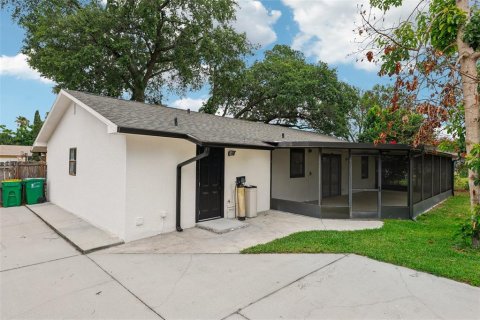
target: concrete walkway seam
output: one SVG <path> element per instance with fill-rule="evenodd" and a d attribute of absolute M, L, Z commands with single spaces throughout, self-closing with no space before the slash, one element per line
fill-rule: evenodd
<path fill-rule="evenodd" d="M 259 298 L 240 308 L 236 311 L 230 314 L 223 318 L 222 319 L 222 320 L 226 319 L 231 316 L 238 313 L 239 314 L 243 317 L 247 319 L 248 319 L 246 316 L 241 313 L 241 309 L 242 310 L 268 297 L 274 294 L 295 283 L 301 280 L 314 273 L 334 264 L 335 263 L 349 256 L 349 254 L 344 254 L 344 255 L 337 259 L 308 273 L 296 279 L 295 279 L 281 287 Z"/>
<path fill-rule="evenodd" d="M 13 268 L 6 269 L 4 270 L 0 270 L 0 273 L 9 271 L 16 270 L 29 267 L 43 264 L 51 262 L 53 262 L 70 258 L 80 256 L 77 254 L 75 255 L 74 255 L 58 258 L 46 261 L 30 264 Z"/>
<path fill-rule="evenodd" d="M 134 293 L 117 279 L 111 274 L 107 271 L 101 266 L 93 259 L 87 255 L 85 255 L 89 260 L 93 262 L 96 266 L 116 282 L 128 292 L 145 306 L 155 314 L 161 319 L 166 320 L 166 318 L 161 315 L 155 310 L 146 303 L 138 296 Z"/>

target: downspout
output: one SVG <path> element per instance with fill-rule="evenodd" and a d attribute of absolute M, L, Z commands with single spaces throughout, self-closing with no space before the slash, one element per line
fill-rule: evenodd
<path fill-rule="evenodd" d="M 183 230 L 181 226 L 181 181 L 182 175 L 181 173 L 182 167 L 191 163 L 202 159 L 208 156 L 209 154 L 210 149 L 209 147 L 205 147 L 204 151 L 200 154 L 181 163 L 177 165 L 177 171 L 176 194 L 176 229 L 178 232 L 182 232 Z"/>

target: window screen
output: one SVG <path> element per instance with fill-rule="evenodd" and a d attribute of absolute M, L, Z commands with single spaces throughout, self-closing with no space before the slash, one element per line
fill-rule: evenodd
<path fill-rule="evenodd" d="M 432 156 L 430 155 L 424 155 L 424 176 L 423 185 L 424 199 L 426 199 L 432 197 Z"/>
<path fill-rule="evenodd" d="M 408 187 L 408 164 L 409 166 L 408 156 L 404 155 L 382 155 L 382 189 L 388 190 L 407 191 Z"/>
<path fill-rule="evenodd" d="M 412 185 L 413 191 L 413 202 L 416 203 L 420 202 L 422 199 L 422 159 L 421 155 L 416 157 L 412 158 L 413 164 L 413 173 L 412 171 L 413 177 Z"/>
<path fill-rule="evenodd" d="M 305 177 L 305 150 L 303 149 L 290 149 L 290 177 L 293 178 Z"/>
<path fill-rule="evenodd" d="M 440 179 L 442 174 L 441 169 L 440 161 L 440 157 L 436 156 L 432 156 L 433 158 L 433 195 L 437 195 L 439 194 L 441 189 L 440 187 L 441 183 Z"/>
<path fill-rule="evenodd" d="M 441 165 L 441 192 L 443 192 L 447 191 L 447 180 L 448 176 L 447 171 L 447 162 L 445 157 L 440 157 Z"/>
<path fill-rule="evenodd" d="M 447 191 L 452 189 L 452 162 L 450 158 L 446 158 L 446 163 L 447 163 L 446 167 L 447 179 Z"/>
<path fill-rule="evenodd" d="M 77 153 L 77 149 L 75 148 L 70 148 L 69 151 L 69 174 L 75 176 L 76 174 L 76 169 Z"/>
<path fill-rule="evenodd" d="M 367 156 L 362 156 L 361 159 L 361 178 L 364 179 L 368 179 L 369 173 L 369 157 Z"/>

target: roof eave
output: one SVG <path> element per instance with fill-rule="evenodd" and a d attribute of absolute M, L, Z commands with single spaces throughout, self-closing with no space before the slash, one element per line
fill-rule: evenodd
<path fill-rule="evenodd" d="M 258 149 L 271 150 L 275 147 L 265 142 L 261 142 L 266 145 L 252 144 L 230 143 L 214 142 L 208 141 L 204 141 L 190 134 L 167 131 L 151 130 L 119 126 L 117 129 L 118 133 L 153 136 L 172 138 L 177 138 L 187 140 L 191 142 L 200 146 L 233 148 L 254 149 Z"/>
<path fill-rule="evenodd" d="M 348 149 L 358 149 L 381 150 L 397 150 L 414 151 L 423 152 L 427 154 L 438 154 L 454 158 L 458 158 L 455 154 L 438 150 L 434 146 L 423 145 L 416 147 L 410 145 L 402 144 L 382 144 L 366 143 L 344 142 L 331 142 L 309 141 L 284 141 L 275 143 L 277 148 L 309 148 L 307 147 L 316 148 Z"/>

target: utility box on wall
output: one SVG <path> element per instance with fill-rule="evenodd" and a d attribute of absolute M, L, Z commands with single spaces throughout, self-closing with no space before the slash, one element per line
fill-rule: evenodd
<path fill-rule="evenodd" d="M 246 213 L 246 217 L 249 218 L 256 217 L 257 215 L 257 187 L 255 186 L 245 186 L 245 201 L 246 207 L 245 209 Z"/>

